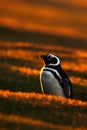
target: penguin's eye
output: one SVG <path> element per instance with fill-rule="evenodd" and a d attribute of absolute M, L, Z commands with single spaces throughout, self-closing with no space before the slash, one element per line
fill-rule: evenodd
<path fill-rule="evenodd" d="M 53 59 L 53 57 L 52 56 L 48 56 L 48 59 Z"/>
<path fill-rule="evenodd" d="M 47 58 L 51 59 L 52 57 L 52 55 L 48 54 L 47 53 Z"/>

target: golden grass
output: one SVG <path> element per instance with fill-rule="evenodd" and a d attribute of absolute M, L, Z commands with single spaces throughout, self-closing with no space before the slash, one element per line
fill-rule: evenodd
<path fill-rule="evenodd" d="M 79 37 L 82 38 L 87 39 L 87 34 L 86 30 L 87 22 L 87 18 L 85 17 L 87 14 L 87 9 L 86 11 L 87 6 L 87 2 L 84 0 L 80 0 L 80 2 L 72 1 L 63 1 L 65 0 L 59 1 L 48 1 L 49 4 L 48 5 L 46 1 L 45 4 L 43 4 L 44 2 L 39 1 L 34 3 L 27 1 L 29 2 L 24 2 L 23 0 L 20 4 L 20 1 L 14 0 L 16 1 L 9 1 L 5 0 L 0 2 L 1 15 L 0 16 L 0 25 L 7 26 L 13 28 L 17 28 L 21 29 L 37 31 L 54 34 L 59 34 L 63 35 L 68 36 L 79 38 Z"/>
<path fill-rule="evenodd" d="M 47 129 L 56 130 L 73 130 L 73 128 L 72 128 L 68 126 L 57 125 L 55 124 L 45 122 L 40 120 L 36 120 L 28 117 L 27 119 L 27 117 L 23 117 L 16 115 L 12 115 L 4 114 L 0 113 L 0 120 L 3 121 L 7 122 L 7 123 L 11 122 L 9 123 L 15 123 L 16 125 L 20 124 L 24 124 L 28 126 L 29 125 L 35 127 L 40 127 L 44 129 L 49 128 Z M 78 128 L 74 128 L 74 129 L 75 130 L 86 130 L 86 128 L 82 127 Z M 4 128 L 2 129 L 4 130 Z M 16 128 L 14 129 L 16 130 Z"/>
<path fill-rule="evenodd" d="M 37 120 L 27 117 L 29 118 L 26 117 L 23 117 L 15 115 L 11 115 L 3 114 L 0 113 L 0 118 L 1 120 L 5 120 L 7 122 L 14 122 L 18 124 L 23 124 L 21 123 L 31 125 L 44 127 L 45 129 L 45 127 L 57 129 L 59 127 L 57 125 L 49 123 L 47 123 L 43 121 L 37 119 Z"/>
<path fill-rule="evenodd" d="M 40 70 L 27 68 L 25 67 L 21 67 L 17 66 L 19 67 L 15 66 L 8 66 L 8 68 L 12 71 L 21 73 L 22 74 L 35 76 L 33 75 L 39 75 L 40 74 Z M 86 88 L 87 84 L 87 79 L 82 78 L 73 76 L 70 76 L 70 79 L 73 84 L 77 84 L 83 86 L 85 86 Z"/>
<path fill-rule="evenodd" d="M 25 42 L 15 42 L 15 44 L 14 44 L 10 42 L 2 42 L 4 43 L 0 42 L 0 46 L 3 48 L 6 48 L 7 50 L 7 52 L 11 53 L 12 49 L 14 52 L 14 54 L 16 57 L 15 52 L 17 52 L 18 49 L 18 53 L 19 52 L 21 51 L 19 50 L 23 50 L 19 48 L 24 48 L 22 47 L 27 48 L 32 48 L 33 50 L 31 50 L 29 49 L 28 53 L 32 51 L 34 52 L 34 48 L 35 49 L 39 49 L 38 51 L 38 53 L 40 49 L 40 53 L 42 51 L 43 53 L 44 49 L 46 51 L 50 51 L 48 50 L 55 52 L 55 46 L 53 45 L 46 45 L 46 50 L 45 47 L 43 44 L 36 43 L 38 44 L 27 42 L 23 43 Z M 77 49 L 73 48 L 75 49 L 71 48 L 58 45 L 56 46 L 56 50 L 60 52 L 60 51 L 64 51 L 60 54 L 64 54 L 63 57 L 65 54 L 65 57 L 78 58 L 80 60 L 79 58 L 87 58 L 87 51 L 82 49 L 79 49 L 75 48 Z M 2 51 L 0 54 L 2 54 L 6 51 L 4 49 L 0 50 Z M 16 48 L 17 50 L 15 51 L 14 49 Z M 23 51 L 25 52 L 24 49 Z M 27 50 L 26 51 L 27 53 Z M 71 55 L 68 55 L 69 54 Z"/>
<path fill-rule="evenodd" d="M 51 0 L 47 5 L 47 1 L 41 2 L 37 0 L 37 3 L 31 0 L 26 2 L 22 0 L 20 4 L 19 0 L 4 0 L 0 2 L 0 26 L 5 26 L 14 29 L 24 29 L 24 30 L 40 32 L 44 33 L 60 35 L 77 38 L 82 38 L 87 40 L 87 0 L 79 0 L 79 2 L 75 0 Z M 13 80 L 14 76 L 19 76 L 15 78 L 15 86 L 20 84 L 17 84 L 17 78 L 21 79 L 21 75 L 33 76 L 38 76 L 38 81 L 39 79 L 40 68 L 43 66 L 43 62 L 39 58 L 40 54 L 48 53 L 52 53 L 60 57 L 62 66 L 66 71 L 70 73 L 70 79 L 72 83 L 78 86 L 83 86 L 87 87 L 87 80 L 85 75 L 87 72 L 87 51 L 82 49 L 73 48 L 65 47 L 61 45 L 53 46 L 55 45 L 41 44 L 39 43 L 37 44 L 29 42 L 4 42 L 0 41 L 0 69 L 2 69 L 1 74 L 2 82 L 2 90 L 3 88 L 3 82 L 7 79 L 6 83 L 9 82 L 6 89 L 10 89 L 8 87 L 14 84 Z M 72 109 L 73 108 L 73 112 L 77 109 L 77 116 L 76 118 L 74 114 L 73 124 L 78 123 L 77 119 L 79 117 L 82 122 L 82 127 L 76 127 L 75 130 L 86 130 L 86 124 L 84 119 L 86 119 L 85 111 L 87 106 L 86 97 L 86 93 L 84 94 L 83 93 L 85 89 L 81 91 L 83 91 L 81 96 L 85 96 L 84 97 L 85 101 L 77 100 L 73 99 L 73 100 L 55 96 L 35 93 L 21 92 L 12 92 L 8 91 L 0 90 L 0 97 L 2 105 L 7 103 L 12 100 L 12 105 L 19 102 L 16 101 L 21 101 L 21 105 L 19 108 L 22 107 L 22 103 L 29 105 L 36 106 L 36 108 L 40 109 L 39 105 L 43 108 L 48 108 L 46 107 L 53 108 L 52 112 L 55 111 L 52 117 L 54 121 L 56 111 L 59 104 L 61 108 L 59 113 L 64 114 L 65 118 L 69 119 L 66 115 L 73 116 Z M 71 128 L 70 124 L 64 126 L 57 124 L 53 123 L 44 121 L 37 118 L 37 120 L 30 117 L 25 116 L 21 115 L 15 115 L 13 110 L 13 114 L 8 114 L 8 109 L 1 107 L 0 111 L 5 110 L 6 114 L 4 113 L 0 113 L 0 121 L 6 123 L 14 123 L 17 128 L 17 124 L 31 125 L 35 127 L 47 128 L 55 130 L 60 129 L 65 130 L 73 130 L 74 128 Z M 70 114 L 63 110 L 64 105 L 68 108 L 70 107 Z M 3 124 L 1 129 L 5 129 L 5 125 L 4 127 Z M 80 96 L 79 92 L 82 90 L 75 93 Z M 53 101 L 56 104 L 53 107 Z M 9 80 L 13 82 L 10 84 Z M 24 84 L 25 88 L 27 84 Z M 28 104 L 30 100 L 31 104 Z M 20 105 L 20 104 L 16 104 L 16 106 Z M 26 110 L 28 108 L 22 108 Z M 81 112 L 80 109 L 84 109 Z M 19 110 L 15 110 L 19 113 Z M 39 112 L 36 111 L 37 115 Z M 43 111 L 47 112 L 45 109 Z M 44 114 L 41 116 L 44 117 Z M 23 79 L 23 83 L 25 79 Z M 19 87 L 22 85 L 21 83 Z M 58 120 L 60 119 L 58 116 Z M 8 124 L 8 128 L 10 127 Z M 9 74 L 5 73 L 8 72 Z M 32 116 L 35 117 L 36 115 Z M 37 86 L 39 86 L 35 84 Z"/>
<path fill-rule="evenodd" d="M 66 104 L 72 106 L 84 106 L 82 107 L 87 106 L 87 102 L 73 99 L 72 101 L 72 99 L 68 99 L 56 96 L 42 94 L 32 93 L 17 92 L 11 92 L 7 90 L 7 91 L 0 90 L 0 97 L 9 98 L 11 98 L 17 100 L 23 99 L 23 101 L 29 101 L 29 99 L 33 99 L 32 98 L 40 100 L 47 99 L 47 101 L 44 100 L 43 103 L 42 101 L 40 105 L 44 105 L 42 106 L 46 105 L 47 106 L 48 105 L 49 106 L 51 102 L 51 101 L 55 101 L 61 103 L 62 104 Z"/>
<path fill-rule="evenodd" d="M 64 69 L 69 70 L 75 71 L 78 72 L 87 72 L 87 68 L 85 63 L 81 63 L 75 62 L 77 63 L 70 63 L 68 60 L 67 62 L 63 62 L 62 65 Z"/>
<path fill-rule="evenodd" d="M 87 71 L 86 62 L 86 51 L 85 51 L 81 49 L 74 49 L 68 48 L 61 46 L 58 45 L 56 48 L 52 45 L 46 45 L 46 49 L 44 49 L 44 45 L 31 43 L 18 42 L 14 44 L 10 42 L 0 42 L 0 46 L 1 48 L 0 53 L 0 57 L 5 60 L 4 61 L 0 63 L 0 67 L 2 68 L 6 68 L 10 72 L 11 70 L 11 73 L 17 72 L 24 75 L 33 76 L 37 75 L 39 78 L 40 69 L 43 65 L 43 62 L 39 59 L 39 55 L 42 53 L 46 53 L 51 52 L 59 56 L 64 58 L 64 62 L 62 58 L 61 64 L 65 70 L 77 71 L 74 73 L 81 72 L 79 73 L 84 73 Z M 87 102 L 85 101 L 78 100 L 72 99 L 74 100 L 59 97 L 57 96 L 48 95 L 35 93 L 21 92 L 13 92 L 0 90 L 0 98 L 5 100 L 12 100 L 13 102 L 17 102 L 22 101 L 22 103 L 26 103 L 27 104 L 31 101 L 32 101 L 34 106 L 38 106 L 38 101 L 39 103 L 39 105 L 43 107 L 51 107 L 55 110 L 57 106 L 58 105 L 61 105 L 63 108 L 63 105 L 67 105 L 69 109 L 69 107 L 79 107 L 83 110 L 86 106 L 87 108 Z M 14 113 L 10 115 L 11 114 L 6 114 L 0 113 L 0 120 L 7 123 L 12 123 L 16 126 L 19 124 L 29 125 L 35 127 L 41 127 L 45 129 L 47 128 L 55 130 L 59 129 L 61 130 L 65 129 L 72 130 L 74 129 L 69 126 L 65 125 L 64 128 L 62 125 L 44 121 L 37 118 L 37 120 L 30 117 L 15 115 Z M 71 75 L 70 78 L 72 83 L 75 84 L 79 85 L 84 86 L 86 87 L 87 82 L 86 78 L 78 76 L 75 76 Z M 32 64 L 33 62 L 34 64 L 33 68 L 32 66 L 31 68 L 29 64 L 28 65 L 27 67 L 25 63 L 23 66 L 16 63 L 16 61 L 20 60 L 23 62 L 27 61 L 28 64 L 28 62 Z M 86 130 L 86 128 L 82 127 L 76 127 L 75 130 Z M 83 117 L 84 115 L 85 114 L 81 115 L 80 113 L 78 113 L 78 117 Z M 52 106 L 52 102 L 56 102 L 57 105 L 54 106 Z M 67 114 L 63 111 L 62 113 L 66 115 Z M 74 119 L 73 122 L 76 122 L 76 119 Z M 67 58 L 71 59 L 70 62 Z M 55 53 L 55 50 L 58 50 L 58 52 L 56 51 Z M 9 79 L 13 80 L 11 77 Z M 11 61 L 11 65 L 10 63 Z M 38 67 L 39 65 L 39 69 Z"/>
<path fill-rule="evenodd" d="M 6 63 L 4 64 L 0 64 L 0 66 L 3 66 L 8 68 L 12 71 L 22 73 L 20 74 L 31 75 L 39 75 L 40 71 L 40 67 L 41 69 L 43 65 L 44 65 L 42 61 L 39 59 L 39 55 L 45 53 L 52 52 L 54 54 L 58 55 L 59 57 L 68 58 L 70 59 L 70 61 L 68 60 L 61 61 L 62 66 L 64 70 L 70 70 L 75 72 L 86 73 L 87 71 L 87 60 L 86 62 L 87 55 L 87 51 L 85 50 L 75 48 L 73 49 L 66 47 L 68 48 L 59 45 L 58 44 L 56 48 L 57 52 L 55 54 L 55 46 L 51 45 L 46 45 L 46 50 L 44 46 L 45 45 L 40 44 L 28 43 L 18 42 L 14 44 L 13 44 L 10 42 L 0 42 L 0 46 L 2 47 L 2 50 L 0 50 L 0 56 L 10 58 L 18 59 L 23 60 L 27 60 L 25 61 L 33 63 L 37 66 L 34 66 L 34 68 L 26 67 L 27 66 L 7 65 Z M 85 77 L 81 78 L 78 74 L 78 77 L 72 75 L 70 78 L 73 84 L 74 83 L 83 86 L 87 86 L 87 81 Z M 37 69 L 38 67 L 39 65 L 39 69 Z M 26 49 L 23 49 L 24 48 Z"/>
<path fill-rule="evenodd" d="M 13 44 L 10 42 L 0 42 L 0 46 L 3 48 L 6 48 L 7 50 L 7 51 L 3 49 L 1 50 L 0 55 L 2 56 L 6 56 L 6 55 L 10 57 L 12 57 L 12 56 L 16 58 L 23 58 L 23 56 L 27 58 L 28 59 L 32 58 L 30 57 L 34 58 L 32 57 L 36 56 L 36 53 L 34 49 L 38 49 L 37 54 L 38 57 L 39 55 L 40 54 L 45 52 L 46 53 L 51 52 L 55 53 L 55 46 L 53 45 L 46 45 L 46 49 L 44 46 L 45 45 L 40 44 L 28 43 L 18 42 L 14 44 Z M 56 53 L 60 56 L 67 58 L 72 58 L 70 59 L 74 58 L 78 58 L 77 59 L 79 62 L 80 63 L 84 61 L 84 58 L 87 58 L 87 51 L 85 50 L 74 48 L 74 49 L 67 47 L 65 47 L 58 45 L 56 47 L 57 52 Z M 23 49 L 22 49 L 23 47 L 27 49 Z M 16 49 L 16 50 L 13 49 L 17 48 Z M 28 49 L 26 48 L 30 48 Z M 86 63 L 86 60 L 85 61 Z"/>
<path fill-rule="evenodd" d="M 15 66 L 11 65 L 13 66 L 10 65 L 6 66 L 8 65 L 4 65 L 4 67 L 5 67 L 14 72 L 20 72 L 18 73 L 26 75 L 31 76 L 29 75 L 35 76 L 35 75 L 39 76 L 40 72 L 40 70 L 28 68 L 27 67 Z M 70 79 L 73 84 L 82 85 L 80 86 L 85 86 L 86 88 L 87 84 L 87 79 L 82 78 L 73 76 L 70 76 Z M 0 66 L 3 66 L 3 65 L 0 64 Z"/>
<path fill-rule="evenodd" d="M 73 84 L 75 84 L 87 87 L 87 79 L 82 78 L 78 77 L 70 76 L 70 79 Z"/>
<path fill-rule="evenodd" d="M 14 66 L 8 66 L 9 69 L 13 71 L 16 71 L 22 74 L 29 75 L 39 75 L 40 71 L 36 69 L 32 69 L 24 67 Z"/>

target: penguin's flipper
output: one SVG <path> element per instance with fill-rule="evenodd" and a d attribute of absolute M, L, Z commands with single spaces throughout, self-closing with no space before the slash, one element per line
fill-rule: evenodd
<path fill-rule="evenodd" d="M 70 81 L 66 78 L 62 80 L 61 84 L 63 88 L 66 98 L 72 98 L 72 90 L 70 89 L 72 89 Z"/>

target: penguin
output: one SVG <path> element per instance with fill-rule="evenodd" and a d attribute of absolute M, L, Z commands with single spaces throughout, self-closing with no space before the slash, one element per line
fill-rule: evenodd
<path fill-rule="evenodd" d="M 40 74 L 40 82 L 42 93 L 47 94 L 49 94 L 59 96 L 66 98 L 72 98 L 72 86 L 71 82 L 69 78 L 62 68 L 60 63 L 60 59 L 56 56 L 52 54 L 43 54 L 45 55 L 40 55 L 40 57 L 44 62 L 45 66 L 41 69 Z"/>

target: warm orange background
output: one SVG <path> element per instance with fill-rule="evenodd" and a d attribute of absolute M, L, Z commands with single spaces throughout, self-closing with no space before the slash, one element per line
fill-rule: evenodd
<path fill-rule="evenodd" d="M 1 1 L 0 2 L 0 25 L 7 26 L 9 27 L 22 29 L 36 31 L 49 33 L 56 34 L 65 35 L 73 37 L 83 38 L 87 39 L 87 0 L 78 0 L 80 1 L 72 0 L 3 0 Z"/>

